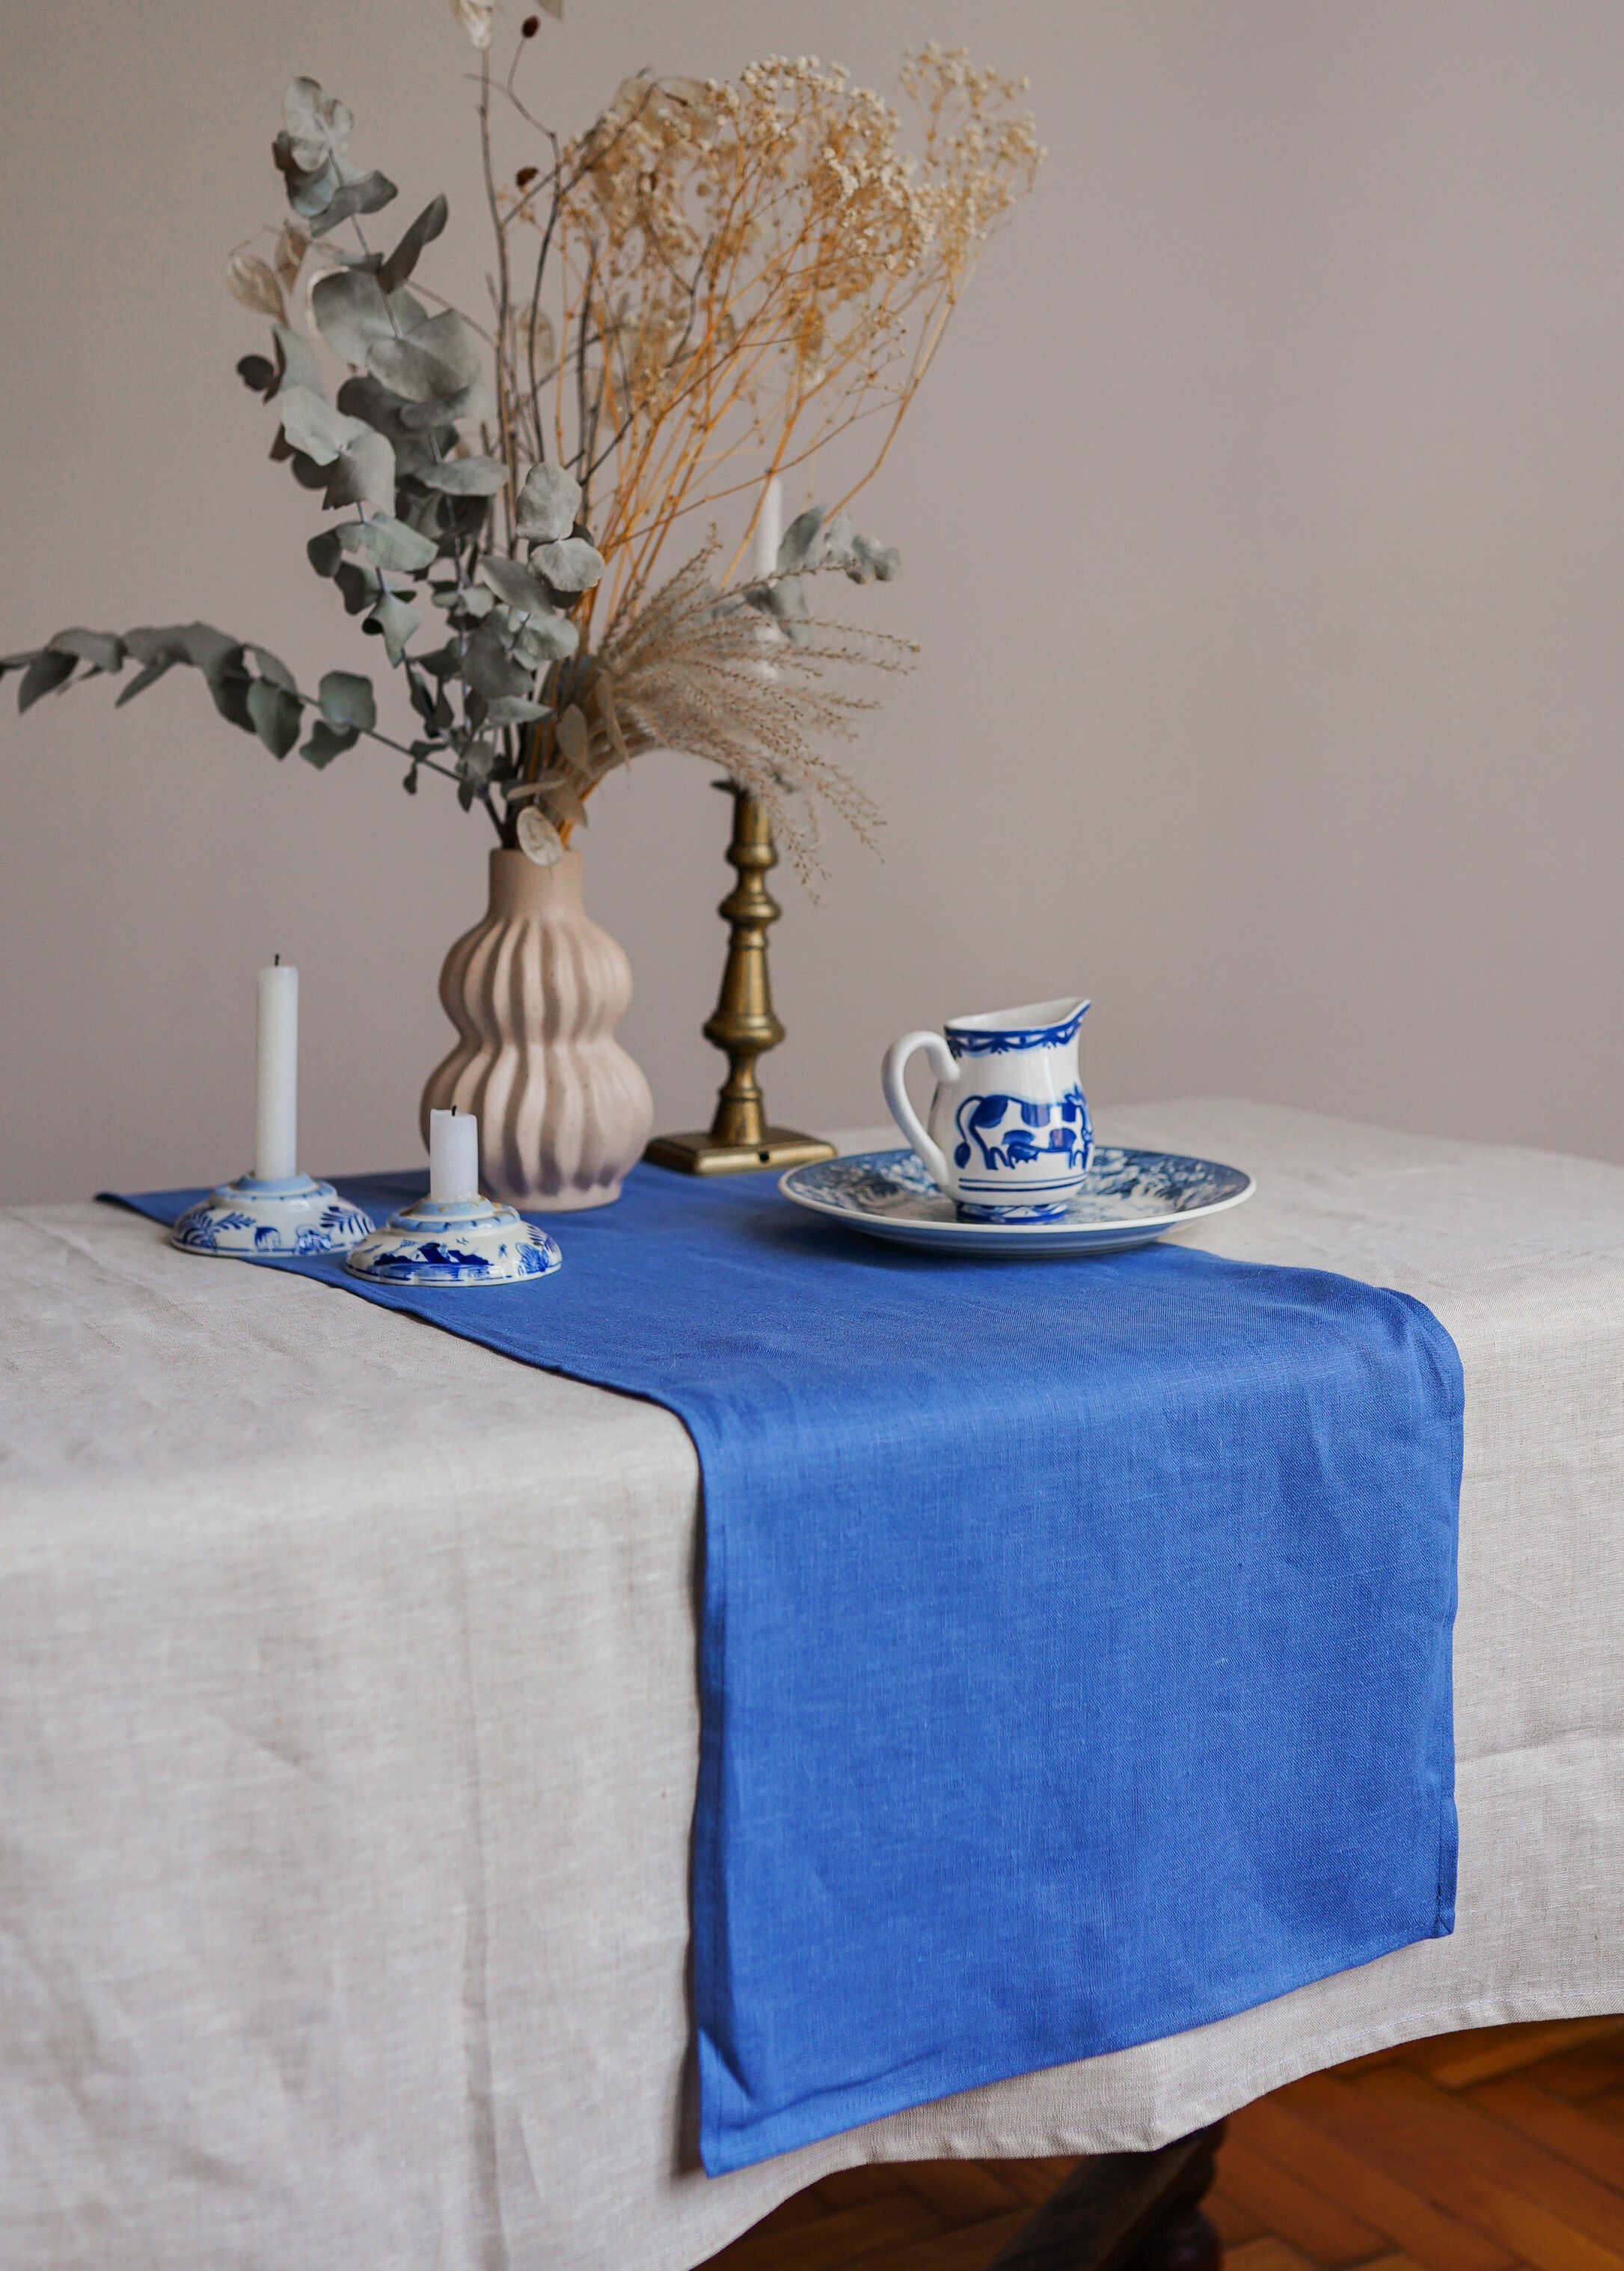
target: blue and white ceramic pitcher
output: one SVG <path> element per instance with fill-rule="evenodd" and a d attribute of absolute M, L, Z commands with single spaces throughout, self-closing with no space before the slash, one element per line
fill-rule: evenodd
<path fill-rule="evenodd" d="M 1089 1002 L 1073 997 L 953 1018 L 944 1030 L 912 1031 L 894 1044 L 886 1054 L 881 1073 L 887 1106 L 931 1177 L 965 1218 L 1011 1222 L 1046 1220 L 1060 1216 L 1083 1181 L 1093 1150 L 1092 1124 L 1079 1075 L 1078 1033 Z M 904 1088 L 904 1067 L 916 1050 L 924 1051 L 939 1082 L 923 1126 Z"/>

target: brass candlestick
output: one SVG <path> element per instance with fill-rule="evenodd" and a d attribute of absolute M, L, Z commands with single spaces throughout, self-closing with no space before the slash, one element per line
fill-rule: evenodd
<path fill-rule="evenodd" d="M 650 1162 L 683 1172 L 706 1175 L 788 1166 L 834 1157 L 834 1146 L 812 1136 L 768 1125 L 756 1066 L 760 1056 L 784 1039 L 784 1029 L 773 1009 L 768 962 L 768 928 L 782 913 L 764 880 L 778 860 L 765 809 L 753 793 L 730 784 L 716 784 L 733 788 L 733 832 L 726 856 L 739 880 L 717 910 L 730 927 L 728 952 L 716 1009 L 702 1028 L 708 1039 L 727 1054 L 729 1067 L 710 1129 L 657 1136 L 644 1153 Z"/>

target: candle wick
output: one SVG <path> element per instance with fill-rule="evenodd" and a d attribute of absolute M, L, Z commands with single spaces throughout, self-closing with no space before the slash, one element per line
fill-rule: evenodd
<path fill-rule="evenodd" d="M 280 957 L 278 952 L 273 956 L 273 966 L 279 966 Z"/>

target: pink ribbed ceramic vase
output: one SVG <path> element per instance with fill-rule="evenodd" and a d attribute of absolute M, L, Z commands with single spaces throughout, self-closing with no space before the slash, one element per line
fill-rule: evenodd
<path fill-rule="evenodd" d="M 579 1210 L 607 1203 L 619 1196 L 624 1174 L 641 1155 L 652 1128 L 653 1101 L 643 1073 L 613 1037 L 632 994 L 627 954 L 583 912 L 581 856 L 572 850 L 551 867 L 539 867 L 518 850 L 495 850 L 490 855 L 489 909 L 484 920 L 451 946 L 439 981 L 441 1002 L 460 1039 L 432 1076 L 422 1096 L 421 1125 L 426 1144 L 430 1109 L 455 1106 L 478 1116 L 481 1180 L 486 1194 L 524 1210 Z"/>

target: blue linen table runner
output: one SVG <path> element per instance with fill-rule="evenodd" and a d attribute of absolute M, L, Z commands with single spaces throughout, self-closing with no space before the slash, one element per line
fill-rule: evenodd
<path fill-rule="evenodd" d="M 517 1286 L 442 1290 L 365 1284 L 329 1257 L 275 1262 L 535 1365 L 659 1401 L 685 1420 L 702 1463 L 706 1548 L 701 1657 L 702 1731 L 692 1888 L 702 2158 L 714 2175 L 951 2092 L 1196 2027 L 1453 1926 L 1456 1850 L 1450 1677 L 1464 1383 L 1453 1341 L 1421 1303 L 1326 1272 L 1236 1262 L 1180 1247 L 1026 1264 L 912 1253 L 807 1219 L 759 1174 L 713 1181 L 637 1168 L 614 1207 L 542 1218 L 565 1251 L 561 1273 Z M 421 1173 L 338 1180 L 377 1220 L 424 1191 Z M 180 1190 L 123 1201 L 166 1224 L 201 1194 Z"/>

